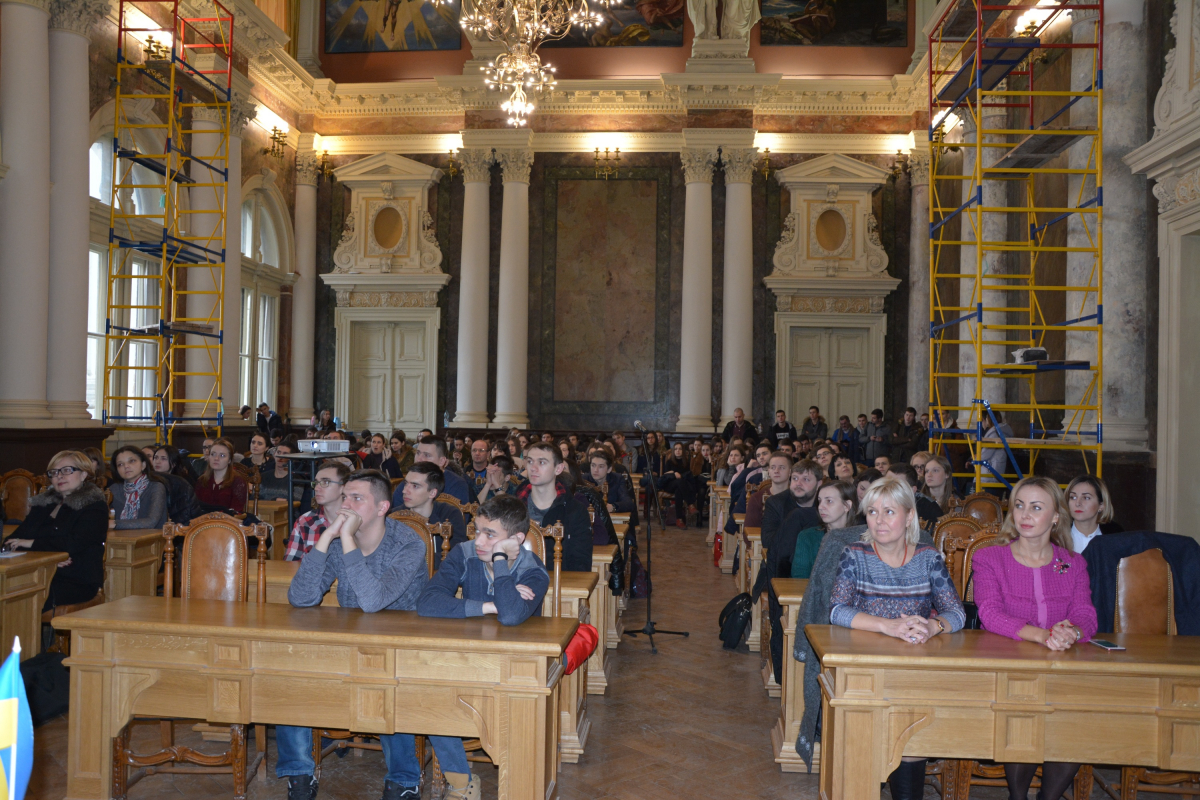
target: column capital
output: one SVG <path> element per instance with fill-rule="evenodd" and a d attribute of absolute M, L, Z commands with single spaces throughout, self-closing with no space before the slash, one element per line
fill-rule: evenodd
<path fill-rule="evenodd" d="M 465 183 L 479 182 L 490 183 L 490 168 L 494 160 L 491 148 L 459 148 L 458 153 L 462 166 L 463 179 Z"/>
<path fill-rule="evenodd" d="M 318 159 L 317 155 L 311 151 L 304 153 L 298 153 L 296 157 L 296 181 L 297 185 L 317 186 L 319 172 Z"/>
<path fill-rule="evenodd" d="M 912 186 L 928 185 L 931 159 L 928 152 L 918 152 L 913 153 L 909 158 L 910 181 Z"/>
<path fill-rule="evenodd" d="M 65 30 L 87 37 L 93 25 L 108 12 L 109 3 L 105 0 L 49 0 L 48 5 L 50 16 L 49 26 L 51 30 Z"/>
<path fill-rule="evenodd" d="M 713 171 L 716 161 L 717 153 L 715 149 L 701 148 L 683 148 L 680 155 L 686 183 L 701 182 L 711 184 Z"/>
<path fill-rule="evenodd" d="M 241 93 L 235 89 L 231 93 L 230 128 L 230 136 L 241 137 L 246 125 L 257 116 L 257 104 L 249 95 Z"/>
<path fill-rule="evenodd" d="M 534 152 L 530 149 L 506 149 L 496 151 L 496 160 L 503 169 L 503 182 L 529 183 L 531 166 L 534 158 Z"/>
<path fill-rule="evenodd" d="M 758 152 L 757 148 L 722 148 L 721 154 L 726 184 L 733 183 L 752 183 Z"/>

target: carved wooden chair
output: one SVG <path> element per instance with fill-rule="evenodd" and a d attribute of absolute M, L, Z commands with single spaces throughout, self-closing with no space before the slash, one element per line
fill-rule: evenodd
<path fill-rule="evenodd" d="M 32 498 L 45 487 L 45 476 L 38 476 L 25 469 L 15 469 L 0 475 L 0 502 L 3 506 L 4 520 L 24 521 L 30 510 Z"/>
<path fill-rule="evenodd" d="M 960 800 L 969 800 L 970 790 L 972 786 L 1006 787 L 1003 765 L 969 760 L 944 759 L 941 768 L 943 796 Z M 984 548 L 1007 545 L 1006 541 L 997 534 L 998 526 L 986 528 L 984 534 L 970 543 L 966 548 L 962 559 L 965 590 L 961 595 L 965 602 L 973 602 L 972 564 L 977 553 Z M 1080 800 L 1085 800 L 1091 796 L 1093 783 L 1096 779 L 1091 765 L 1082 765 L 1075 778 L 1071 797 Z M 1041 771 L 1039 766 L 1031 787 L 1035 789 L 1040 787 Z"/>
<path fill-rule="evenodd" d="M 382 747 L 377 736 L 342 730 L 313 728 L 313 738 L 314 778 L 320 780 L 322 760 L 331 753 L 352 750 L 359 758 L 364 750 L 381 751 Z M 435 536 L 441 539 L 440 547 L 443 559 L 449 552 L 452 529 L 449 523 L 430 523 L 414 511 L 407 509 L 401 509 L 388 514 L 389 518 L 402 521 L 413 529 L 426 545 L 426 564 L 428 577 L 432 577 L 435 571 Z M 424 765 L 426 758 L 426 739 L 422 736 L 416 736 L 416 753 L 419 763 Z M 323 740 L 330 740 L 330 744 L 325 745 Z"/>
<path fill-rule="evenodd" d="M 247 509 L 257 517 L 258 513 L 258 505 L 262 476 L 261 472 L 251 464 L 243 463 L 232 463 L 232 467 L 237 475 L 247 482 L 248 486 Z"/>
<path fill-rule="evenodd" d="M 1004 505 L 1000 499 L 994 495 L 984 492 L 977 492 L 964 499 L 959 513 L 964 516 L 972 517 L 985 525 L 996 522 L 1000 522 L 1004 519 L 1005 511 Z"/>
<path fill-rule="evenodd" d="M 1172 570 L 1159 548 L 1154 548 L 1121 559 L 1118 568 L 1113 628 L 1115 632 L 1167 635 L 1176 635 Z M 1136 800 L 1140 792 L 1186 796 L 1200 796 L 1200 773 L 1169 771 L 1133 766 L 1122 766 L 1120 787 L 1113 787 L 1102 778 L 1096 779 L 1110 796 L 1124 800 Z"/>
<path fill-rule="evenodd" d="M 935 546 L 943 556 L 948 570 L 959 596 L 963 596 L 966 580 L 964 569 L 964 554 L 970 544 L 989 533 L 996 533 L 972 517 L 960 516 L 947 516 L 940 519 L 935 526 L 933 536 Z"/>
<path fill-rule="evenodd" d="M 183 536 L 178 595 L 183 599 L 248 602 L 249 537 L 257 538 L 257 588 L 255 601 L 262 606 L 266 601 L 266 547 L 267 525 L 259 524 L 250 528 L 242 526 L 236 518 L 217 512 L 198 517 L 186 526 L 168 522 L 163 528 L 165 562 L 164 597 L 174 597 L 174 539 Z M 152 718 L 136 717 L 113 738 L 112 798 L 124 800 L 130 786 L 145 775 L 160 773 L 209 774 L 232 774 L 235 800 L 246 800 L 246 786 L 262 765 L 265 771 L 266 741 L 265 725 L 255 725 L 255 752 L 252 759 L 248 755 L 245 724 L 229 724 L 230 746 L 223 753 L 207 754 L 174 743 L 174 724 L 182 720 L 158 718 L 161 734 L 161 749 L 153 753 L 135 753 L 130 746 L 131 725 Z M 139 770 L 131 777 L 130 766 Z"/>

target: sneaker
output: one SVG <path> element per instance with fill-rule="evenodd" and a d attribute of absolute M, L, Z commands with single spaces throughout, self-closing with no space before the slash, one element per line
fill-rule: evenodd
<path fill-rule="evenodd" d="M 313 800 L 317 796 L 318 782 L 314 776 L 308 775 L 302 776 L 288 776 L 288 789 L 287 796 L 288 800 Z"/>
<path fill-rule="evenodd" d="M 445 793 L 443 795 L 443 800 L 481 800 L 481 780 L 478 776 L 473 774 L 469 780 L 468 786 L 464 789 L 456 789 L 451 786 L 447 785 Z"/>
<path fill-rule="evenodd" d="M 405 786 L 389 780 L 385 784 L 382 796 L 382 800 L 419 800 L 420 796 L 420 786 Z"/>

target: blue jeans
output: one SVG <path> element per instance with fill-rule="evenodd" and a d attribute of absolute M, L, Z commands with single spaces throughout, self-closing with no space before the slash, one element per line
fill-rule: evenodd
<path fill-rule="evenodd" d="M 312 728 L 280 725 L 276 727 L 277 754 L 276 777 L 281 778 L 291 776 L 312 776 L 316 765 L 312 756 Z M 421 778 L 421 765 L 417 762 L 415 750 L 415 738 L 412 734 L 398 733 L 379 736 L 387 769 L 386 780 L 408 787 L 419 786 Z M 461 738 L 430 736 L 430 741 L 438 758 L 442 771 L 466 773 L 470 771 Z"/>

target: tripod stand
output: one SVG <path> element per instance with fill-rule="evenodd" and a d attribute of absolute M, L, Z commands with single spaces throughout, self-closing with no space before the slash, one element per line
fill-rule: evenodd
<path fill-rule="evenodd" d="M 626 635 L 635 637 L 641 634 L 646 635 L 650 643 L 652 655 L 658 653 L 653 637 L 657 634 L 689 637 L 689 632 L 674 631 L 657 629 L 651 611 L 653 591 L 652 572 L 652 518 L 647 514 L 646 523 L 646 552 L 647 556 L 645 565 L 647 593 L 646 614 L 646 623 L 640 631 L 625 631 Z M 639 423 L 634 424 L 643 433 L 641 449 L 644 457 L 651 484 L 648 497 L 653 497 L 656 514 L 661 529 L 665 532 L 666 528 L 648 451 L 645 440 L 645 431 Z"/>

